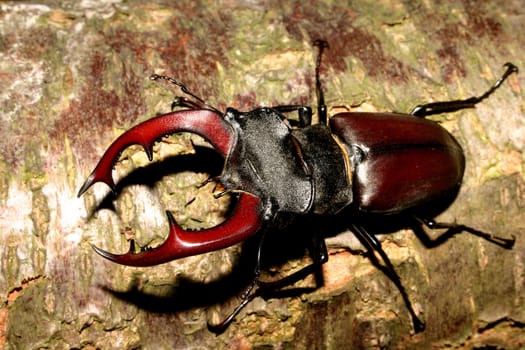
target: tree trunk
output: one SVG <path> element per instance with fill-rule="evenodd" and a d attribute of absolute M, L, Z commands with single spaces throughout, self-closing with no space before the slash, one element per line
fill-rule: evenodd
<path fill-rule="evenodd" d="M 522 348 L 525 343 L 525 254 L 525 216 L 525 129 L 523 75 L 513 75 L 496 93 L 473 109 L 434 117 L 454 135 L 465 150 L 467 166 L 462 188 L 454 203 L 438 217 L 442 221 L 455 221 L 501 236 L 516 236 L 515 249 L 506 250 L 464 232 L 430 249 L 408 228 L 385 236 L 382 243 L 427 330 L 415 335 L 408 312 L 396 286 L 365 257 L 345 249 L 330 249 L 330 261 L 323 266 L 324 285 L 316 290 L 313 278 L 298 284 L 299 288 L 266 300 L 257 298 L 244 309 L 224 334 L 216 336 L 207 330 L 206 321 L 215 322 L 235 308 L 244 289 L 250 282 L 255 257 L 250 243 L 149 268 L 124 267 L 105 260 L 93 252 L 90 243 L 113 252 L 126 252 L 131 236 L 142 246 L 160 244 L 168 231 L 164 210 L 170 210 L 181 225 L 195 229 L 217 225 L 228 215 L 228 197 L 213 198 L 214 185 L 198 186 L 211 175 L 220 175 L 222 161 L 196 135 L 179 134 L 158 142 L 152 164 L 140 148 L 131 148 L 122 155 L 112 174 L 123 184 L 115 197 L 104 184 L 97 184 L 79 199 L 75 194 L 111 141 L 130 127 L 157 114 L 167 112 L 177 89 L 148 79 L 152 73 L 171 75 L 218 109 L 297 104 L 316 106 L 314 79 L 315 38 L 329 41 L 321 71 L 327 105 L 332 115 L 341 110 L 410 112 L 417 104 L 481 95 L 502 73 L 507 60 L 524 69 L 525 11 L 520 1 L 482 2 L 422 2 L 418 1 L 354 1 L 350 3 L 286 1 L 204 2 L 171 5 L 167 2 L 70 1 L 12 2 L 0 4 L 0 103 L 0 179 L 0 236 L 4 243 L 0 249 L 0 344 L 7 349 L 79 349 L 274 348 L 321 349 Z M 279 233 L 264 246 L 265 265 L 270 265 L 264 279 L 292 272 L 309 262 L 303 255 L 309 234 Z"/>

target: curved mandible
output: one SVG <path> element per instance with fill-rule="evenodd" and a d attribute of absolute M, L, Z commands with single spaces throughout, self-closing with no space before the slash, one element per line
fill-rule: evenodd
<path fill-rule="evenodd" d="M 176 222 L 171 213 L 167 212 L 170 228 L 169 235 L 165 242 L 155 248 L 148 248 L 136 254 L 134 240 L 130 244 L 130 250 L 124 254 L 112 254 L 93 245 L 94 250 L 102 256 L 117 263 L 133 266 L 149 266 L 163 263 L 172 260 L 224 248 L 240 242 L 251 236 L 259 230 L 262 224 L 262 203 L 259 198 L 247 193 L 240 193 L 231 217 L 221 224 L 212 228 L 193 232 L 182 229 Z M 122 151 L 131 145 L 138 144 L 142 146 L 151 161 L 152 158 L 152 147 L 157 140 L 166 135 L 178 132 L 192 132 L 205 138 L 226 159 L 236 140 L 233 130 L 220 114 L 209 110 L 186 110 L 166 114 L 150 119 L 132 128 L 123 134 L 110 146 L 78 192 L 79 197 L 96 182 L 104 182 L 115 191 L 115 185 L 112 175 L 112 169 Z"/>
<path fill-rule="evenodd" d="M 177 224 L 170 212 L 166 211 L 170 225 L 170 229 L 168 237 L 161 245 L 155 248 L 148 248 L 137 253 L 135 249 L 134 241 L 130 241 L 130 248 L 127 253 L 117 255 L 103 250 L 93 245 L 93 249 L 103 257 L 120 264 L 131 266 L 150 266 L 164 263 L 173 260 L 225 248 L 242 241 L 256 233 L 262 225 L 262 203 L 258 197 L 245 193 L 240 193 L 237 203 L 231 217 L 218 226 L 198 231 L 186 231 Z"/>
<path fill-rule="evenodd" d="M 123 150 L 132 145 L 138 144 L 142 146 L 147 154 L 149 160 L 151 161 L 153 156 L 152 148 L 155 142 L 164 136 L 178 132 L 189 132 L 197 134 L 203 137 L 226 159 L 235 140 L 233 129 L 225 122 L 221 115 L 211 110 L 184 110 L 169 113 L 147 120 L 139 124 L 127 131 L 115 140 L 107 150 L 95 168 L 81 187 L 77 195 L 79 197 L 89 189 L 95 182 L 104 182 L 115 192 L 115 185 L 112 175 L 112 170 L 115 163 Z"/>

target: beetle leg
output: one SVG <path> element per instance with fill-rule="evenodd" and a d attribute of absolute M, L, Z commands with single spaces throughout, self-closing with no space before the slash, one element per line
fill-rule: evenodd
<path fill-rule="evenodd" d="M 440 234 L 437 238 L 431 239 L 427 236 L 424 243 L 428 246 L 436 246 L 442 243 L 458 233 L 465 232 L 469 233 L 482 238 L 503 248 L 511 250 L 515 242 L 515 236 L 511 236 L 511 238 L 506 238 L 497 236 L 477 230 L 471 227 L 460 224 L 452 223 L 442 223 L 436 222 L 432 219 L 420 218 L 414 215 L 414 217 L 418 222 L 431 230 L 440 229 L 446 229 L 446 231 Z"/>
<path fill-rule="evenodd" d="M 324 49 L 328 48 L 328 43 L 323 40 L 315 40 L 313 44 L 314 46 L 318 47 L 318 52 L 315 67 L 316 87 L 316 91 L 318 107 L 318 114 L 319 124 L 327 124 L 327 108 L 325 104 L 324 95 L 320 78 L 320 72 L 321 60 Z M 298 105 L 287 105 L 283 106 L 277 106 L 272 108 L 282 113 L 288 113 L 297 110 L 299 114 L 299 126 L 303 127 L 311 125 L 312 119 L 312 111 L 310 107 Z"/>
<path fill-rule="evenodd" d="M 290 275 L 276 281 L 268 282 L 257 281 L 253 285 L 257 284 L 258 288 L 250 294 L 244 295 L 240 304 L 235 308 L 233 312 L 229 315 L 220 323 L 216 325 L 208 324 L 208 329 L 212 332 L 218 334 L 224 332 L 242 309 L 250 302 L 257 297 L 264 297 L 285 287 L 293 284 L 303 279 L 309 275 L 316 272 L 319 268 L 320 264 L 313 263 L 295 272 Z"/>
<path fill-rule="evenodd" d="M 309 251 L 312 263 L 289 275 L 274 281 L 263 281 L 259 280 L 260 275 L 260 271 L 263 241 L 264 237 L 261 240 L 258 247 L 258 253 L 256 267 L 254 275 L 255 277 L 251 288 L 256 285 L 267 293 L 272 291 L 276 291 L 285 287 L 293 284 L 309 275 L 318 271 L 320 266 L 328 261 L 328 253 L 324 238 L 318 233 L 313 234 Z M 323 285 L 322 276 L 316 275 L 316 282 L 318 286 Z M 252 290 L 250 289 L 247 294 L 245 291 L 245 296 Z"/>
<path fill-rule="evenodd" d="M 244 299 L 248 298 L 251 292 L 255 286 L 259 285 L 259 281 L 261 268 L 262 256 L 262 249 L 264 244 L 269 223 L 273 222 L 275 218 L 275 215 L 278 211 L 278 207 L 277 203 L 269 199 L 267 203 L 267 207 L 265 219 L 266 224 L 263 229 L 260 230 L 259 234 L 259 238 L 257 248 L 256 261 L 253 275 L 253 279 L 251 283 L 241 295 L 241 298 Z"/>
<path fill-rule="evenodd" d="M 423 118 L 430 115 L 453 112 L 459 110 L 469 108 L 474 108 L 474 106 L 491 95 L 495 91 L 499 88 L 502 83 L 513 73 L 518 73 L 518 68 L 513 64 L 509 62 L 504 65 L 506 70 L 500 78 L 494 83 L 490 89 L 489 89 L 479 97 L 474 96 L 466 99 L 430 103 L 421 105 L 415 107 L 410 114 L 414 116 Z"/>
<path fill-rule="evenodd" d="M 324 238 L 319 234 L 314 234 L 311 241 L 312 245 L 310 249 L 310 256 L 312 260 L 312 263 L 289 275 L 274 281 L 257 281 L 257 283 L 262 290 L 266 293 L 273 292 L 293 284 L 313 273 L 317 273 L 322 265 L 328 261 L 328 253 Z M 319 287 L 323 285 L 322 275 L 316 275 L 316 283 Z"/>
<path fill-rule="evenodd" d="M 276 205 L 270 200 L 268 200 L 263 211 L 264 215 L 260 215 L 263 220 L 258 232 L 259 234 L 259 240 L 257 250 L 257 259 L 254 274 L 254 279 L 247 289 L 242 293 L 241 297 L 242 301 L 223 321 L 216 325 L 214 325 L 208 322 L 207 326 L 210 331 L 217 334 L 224 332 L 234 319 L 237 314 L 252 300 L 256 297 L 260 295 L 260 291 L 256 289 L 255 293 L 251 293 L 260 275 L 260 261 L 262 245 L 268 229 L 277 211 Z"/>
<path fill-rule="evenodd" d="M 328 261 L 328 253 L 324 239 L 318 232 L 312 236 L 311 246 L 309 250 L 313 262 L 297 271 L 283 278 L 273 281 L 259 281 L 261 255 L 265 232 L 261 232 L 261 235 L 258 247 L 258 253 L 255 272 L 253 281 L 243 293 L 241 297 L 242 301 L 222 322 L 216 325 L 208 324 L 208 329 L 213 332 L 219 334 L 225 330 L 234 319 L 237 314 L 251 301 L 258 296 L 264 297 L 278 291 L 299 281 L 311 274 L 316 273 L 316 280 L 317 286 L 322 286 L 322 275 L 317 274 L 321 265 Z M 252 292 L 255 286 L 258 287 Z"/>
<path fill-rule="evenodd" d="M 387 255 L 382 248 L 381 244 L 375 237 L 365 230 L 363 226 L 352 224 L 351 229 L 356 235 L 357 237 L 369 252 L 369 256 L 373 264 L 389 277 L 396 286 L 400 292 L 407 308 L 412 318 L 414 329 L 416 333 L 422 332 L 425 328 L 425 323 L 418 318 L 414 310 L 400 279 Z M 383 264 L 380 263 L 374 252 L 377 252 L 381 258 Z"/>
<path fill-rule="evenodd" d="M 220 323 L 216 325 L 210 324 L 208 321 L 207 326 L 209 331 L 214 333 L 218 335 L 224 332 L 235 318 L 242 309 L 250 302 L 257 297 L 261 295 L 260 290 L 256 290 L 255 292 L 247 296 L 246 298 L 242 299 L 241 303 Z"/>
<path fill-rule="evenodd" d="M 260 236 L 258 245 L 257 254 L 257 259 L 256 266 L 254 272 L 254 278 L 245 290 L 241 293 L 241 301 L 229 315 L 218 324 L 215 325 L 208 322 L 207 326 L 210 331 L 216 334 L 220 334 L 224 332 L 242 309 L 250 302 L 255 298 L 262 295 L 262 291 L 259 287 L 253 292 L 254 287 L 258 284 L 258 280 L 260 275 L 260 257 L 261 249 L 265 236 L 268 227 L 265 227 L 259 231 Z M 267 222 L 265 226 L 269 224 Z"/>
<path fill-rule="evenodd" d="M 288 113 L 296 111 L 298 112 L 299 120 L 299 127 L 303 127 L 311 125 L 312 119 L 312 112 L 311 108 L 307 106 L 297 105 L 282 105 L 278 106 L 271 107 L 281 113 Z"/>

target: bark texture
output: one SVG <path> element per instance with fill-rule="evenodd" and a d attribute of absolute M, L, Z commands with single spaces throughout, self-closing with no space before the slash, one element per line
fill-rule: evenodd
<path fill-rule="evenodd" d="M 159 141 L 152 164 L 138 147 L 124 153 L 113 174 L 125 183 L 119 196 L 113 199 L 105 185 L 97 185 L 79 200 L 75 193 L 111 141 L 136 123 L 168 110 L 175 91 L 171 86 L 147 80 L 151 73 L 168 74 L 184 82 L 194 93 L 223 111 L 229 105 L 245 111 L 261 105 L 303 104 L 315 106 L 313 40 L 321 38 L 329 42 L 322 71 L 327 103 L 333 115 L 336 110 L 389 111 L 409 112 L 416 104 L 480 95 L 503 71 L 502 65 L 509 60 L 525 71 L 525 9 L 521 1 L 352 1 L 347 4 L 330 1 L 199 1 L 193 2 L 149 1 L 67 1 L 7 2 L 0 4 L 0 277 L 0 344 L 5 349 L 369 349 L 475 348 L 518 349 L 525 347 L 525 159 L 524 74 L 514 76 L 493 96 L 475 109 L 436 117 L 463 145 L 468 162 L 464 183 L 456 201 L 439 218 L 444 221 L 457 221 L 501 236 L 516 236 L 516 246 L 510 252 L 464 233 L 430 249 L 409 229 L 387 235 L 383 243 L 412 301 L 427 326 L 425 333 L 413 334 L 409 315 L 396 287 L 364 257 L 344 249 L 331 249 L 329 262 L 323 267 L 325 286 L 307 293 L 291 292 L 277 298 L 252 302 L 225 333 L 217 337 L 206 330 L 206 320 L 216 321 L 238 303 L 237 297 L 249 281 L 254 258 L 249 244 L 148 268 L 128 268 L 105 261 L 91 251 L 91 242 L 111 251 L 125 251 L 131 236 L 142 246 L 159 244 L 167 232 L 166 209 L 171 210 L 179 223 L 191 229 L 215 225 L 227 215 L 228 198 L 213 199 L 213 184 L 196 188 L 211 173 L 219 174 L 222 162 L 195 137 L 184 133 Z M 281 235 L 265 247 L 273 276 L 291 271 L 306 263 L 301 241 L 308 233 Z M 314 284 L 309 279 L 300 285 L 306 289 Z"/>

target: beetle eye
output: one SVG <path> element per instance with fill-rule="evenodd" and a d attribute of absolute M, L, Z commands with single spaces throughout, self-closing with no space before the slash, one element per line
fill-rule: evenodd
<path fill-rule="evenodd" d="M 235 119 L 235 115 L 239 113 L 234 113 L 236 112 L 235 109 L 231 108 L 227 108 L 223 118 L 227 121 L 230 122 L 234 120 Z"/>

